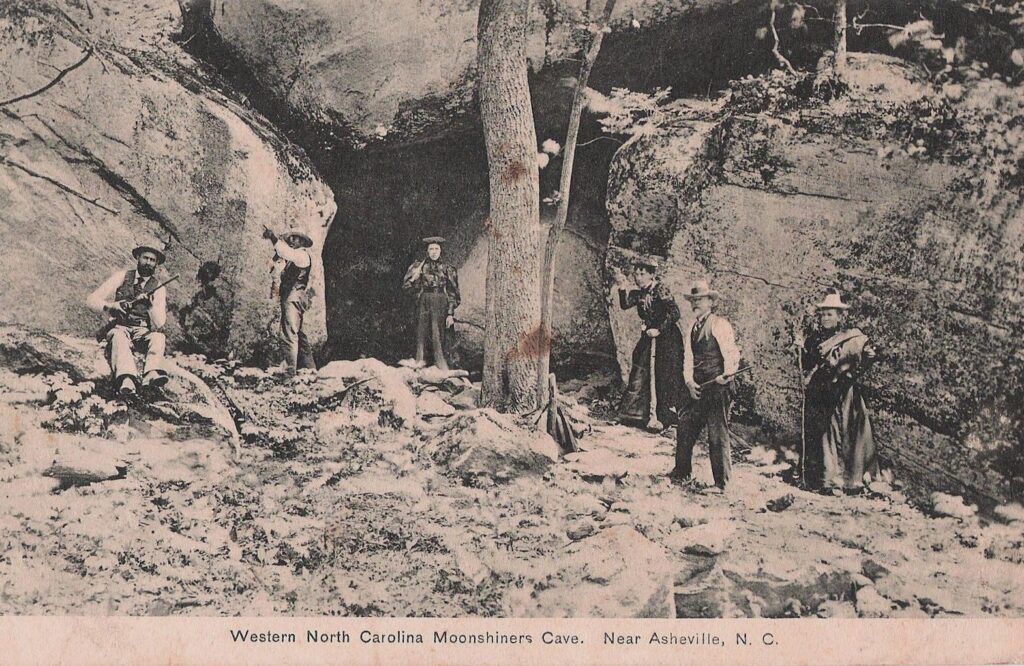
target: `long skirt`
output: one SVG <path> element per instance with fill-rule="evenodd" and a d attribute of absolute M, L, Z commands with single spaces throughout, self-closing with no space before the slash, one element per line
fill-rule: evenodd
<path fill-rule="evenodd" d="M 675 424 L 678 417 L 677 412 L 680 392 L 682 388 L 683 358 L 683 346 L 682 335 L 676 325 L 671 325 L 656 338 L 655 361 L 655 388 L 657 397 L 656 414 L 659 421 L 666 426 Z M 619 406 L 618 417 L 621 422 L 639 425 L 646 425 L 650 416 L 651 393 L 650 375 L 652 339 L 643 333 L 633 350 L 631 369 L 626 389 Z"/>
<path fill-rule="evenodd" d="M 863 487 L 865 472 L 873 478 L 878 476 L 879 470 L 870 420 L 861 392 L 855 385 L 827 386 L 813 383 L 808 387 L 805 424 L 806 456 L 804 460 L 804 470 L 807 485 L 813 488 L 842 486 L 851 489 Z"/>
<path fill-rule="evenodd" d="M 439 368 L 447 370 L 448 366 L 446 357 L 447 345 L 446 336 L 447 332 L 446 323 L 448 312 L 448 296 L 441 292 L 423 292 L 419 297 L 417 305 L 417 324 L 416 361 L 425 362 L 427 349 L 429 347 L 434 365 Z"/>

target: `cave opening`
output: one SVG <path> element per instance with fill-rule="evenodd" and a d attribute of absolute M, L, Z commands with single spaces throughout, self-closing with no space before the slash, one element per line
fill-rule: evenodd
<path fill-rule="evenodd" d="M 446 237 L 445 257 L 459 269 L 464 302 L 458 312 L 453 352 L 457 366 L 472 370 L 481 367 L 486 244 L 482 231 L 488 203 L 487 166 L 482 131 L 472 105 L 448 126 L 411 137 L 397 134 L 357 150 L 343 117 L 329 113 L 314 120 L 273 94 L 218 35 L 211 21 L 199 21 L 186 19 L 183 39 L 189 51 L 211 65 L 297 145 L 302 147 L 335 196 L 338 210 L 323 248 L 328 334 L 319 362 L 373 356 L 391 364 L 413 354 L 414 345 L 413 301 L 399 286 L 407 266 L 422 253 L 420 238 L 434 234 Z M 768 44 L 755 36 L 769 17 L 766 3 L 742 2 L 675 11 L 638 28 L 622 27 L 607 36 L 589 85 L 604 94 L 617 87 L 646 92 L 669 87 L 673 98 L 713 96 L 735 79 L 766 72 L 776 65 Z M 616 365 L 604 294 L 603 263 L 610 230 L 605 205 L 608 167 L 623 138 L 604 134 L 596 118 L 585 113 L 573 177 L 570 212 L 556 279 L 556 313 L 553 367 L 569 373 Z M 531 85 L 538 142 L 550 139 L 563 143 L 578 61 L 560 61 L 533 68 Z M 789 58 L 798 67 L 811 68 L 825 51 L 831 29 L 822 22 L 810 22 L 799 29 L 782 22 L 778 32 Z M 870 8 L 875 21 L 899 24 L 913 19 L 923 3 L 881 2 Z M 541 198 L 557 190 L 561 159 L 555 157 L 541 172 Z M 881 35 L 850 33 L 850 50 L 887 50 Z M 958 24 L 957 15 L 937 13 L 947 29 Z M 551 221 L 555 206 L 542 204 L 542 224 Z M 863 12 L 865 3 L 851 1 L 851 12 Z M 825 2 L 817 2 L 821 15 L 829 11 Z M 196 2 L 196 11 L 206 11 L 206 3 Z"/>

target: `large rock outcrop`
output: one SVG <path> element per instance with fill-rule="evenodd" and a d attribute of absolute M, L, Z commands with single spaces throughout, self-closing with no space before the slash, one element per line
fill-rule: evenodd
<path fill-rule="evenodd" d="M 338 359 L 372 355 L 392 362 L 412 352 L 410 304 L 395 308 L 401 276 L 419 249 L 419 237 L 440 234 L 448 238 L 447 255 L 464 273 L 464 306 L 455 338 L 464 368 L 478 365 L 487 239 L 484 229 L 487 201 L 486 162 L 474 96 L 477 0 L 292 2 L 288 0 L 189 0 L 184 3 L 190 50 L 212 63 L 299 144 L 305 147 L 336 193 L 340 220 L 325 246 L 330 354 Z M 769 7 L 763 0 L 619 0 L 589 84 L 606 93 L 615 86 L 643 91 L 670 86 L 675 94 L 704 94 L 746 74 L 765 71 L 775 65 L 768 41 L 754 37 L 768 23 Z M 554 356 L 556 364 L 601 362 L 612 349 L 598 273 L 608 232 L 604 185 L 615 142 L 596 140 L 601 131 L 592 117 L 585 117 L 577 156 L 569 228 L 555 282 Z M 532 95 L 539 139 L 563 140 L 580 47 L 586 36 L 583 8 L 599 11 L 602 3 L 561 0 L 532 3 L 528 43 Z M 900 24 L 915 20 L 926 5 L 951 43 L 964 34 L 970 43 L 976 15 L 967 16 L 959 0 L 921 1 L 887 0 L 870 2 L 872 22 Z M 810 21 L 793 29 L 786 9 L 778 21 L 783 50 L 797 66 L 814 64 L 830 39 L 828 21 Z M 886 30 L 850 31 L 852 49 L 889 49 Z M 540 173 L 543 197 L 557 189 L 559 157 Z M 865 11 L 865 3 L 851 0 L 851 16 Z M 996 63 L 997 53 L 981 58 Z M 822 16 L 831 10 L 821 1 Z"/>
<path fill-rule="evenodd" d="M 308 129 L 329 129 L 335 139 L 346 136 L 356 145 L 402 142 L 452 135 L 475 125 L 474 93 L 478 0 L 410 1 L 320 0 L 298 3 L 291 0 L 187 0 L 182 3 L 202 41 L 214 34 L 242 64 L 250 83 L 256 82 L 288 112 L 304 118 Z M 615 85 L 644 90 L 657 86 L 702 92 L 729 79 L 770 68 L 775 62 L 769 41 L 756 39 L 757 29 L 768 26 L 769 8 L 762 0 L 619 0 L 591 83 L 603 91 Z M 559 0 L 531 3 L 526 50 L 534 81 L 535 104 L 542 123 L 548 113 L 564 114 L 572 89 L 558 79 L 576 74 L 578 52 L 587 28 L 589 10 L 596 17 L 604 4 L 585 0 Z M 930 9 L 939 31 L 971 39 L 982 17 L 968 14 L 959 0 L 932 2 L 884 0 L 870 2 L 871 21 L 900 24 L 918 19 L 920 11 Z M 832 38 L 826 21 L 791 23 L 787 7 L 777 21 L 784 50 L 797 64 L 814 62 Z M 887 32 L 877 30 L 850 32 L 851 48 L 885 47 Z M 1010 51 L 993 47 L 984 60 L 1008 59 Z M 864 12 L 866 2 L 851 1 L 850 14 Z M 985 42 L 999 45 L 1000 34 L 989 29 Z"/>
<path fill-rule="evenodd" d="M 427 3 L 392 0 L 373 2 L 354 0 L 299 3 L 276 0 L 231 0 L 216 3 L 192 2 L 195 12 L 207 11 L 215 32 L 251 70 L 253 76 L 292 111 L 314 122 L 350 133 L 355 144 L 379 142 L 394 133 L 404 138 L 449 135 L 476 114 L 473 105 L 478 2 L 474 0 L 444 0 Z M 544 5 L 535 2 L 531 9 L 527 54 L 534 72 L 569 55 L 573 45 L 572 22 L 579 21 L 588 2 L 571 0 Z M 661 0 L 629 0 L 619 3 L 616 15 L 648 17 L 673 12 L 672 3 Z"/>
<path fill-rule="evenodd" d="M 173 2 L 131 6 L 115 2 L 58 4 L 37 0 L 13 0 L 0 13 L 0 207 L 0 265 L 0 307 L 7 319 L 53 331 L 87 335 L 101 322 L 84 307 L 84 298 L 114 270 L 132 264 L 129 252 L 138 241 L 154 236 L 168 242 L 167 273 L 182 276 L 169 292 L 168 329 L 173 343 L 182 340 L 179 314 L 199 289 L 197 270 L 204 262 L 215 262 L 221 270 L 212 287 L 218 295 L 187 310 L 192 322 L 204 321 L 189 339 L 203 351 L 251 356 L 265 345 L 278 313 L 270 295 L 270 245 L 260 238 L 263 223 L 279 229 L 291 225 L 306 229 L 321 247 L 335 211 L 332 195 L 303 156 L 256 113 L 217 90 L 195 61 L 170 40 L 178 10 Z M 313 280 L 318 296 L 309 316 L 314 341 L 325 339 L 322 262 L 315 258 Z"/>
<path fill-rule="evenodd" d="M 719 309 L 735 323 L 746 359 L 755 367 L 743 402 L 796 443 L 800 393 L 795 358 L 788 348 L 793 323 L 812 316 L 812 305 L 829 288 L 839 288 L 853 304 L 852 318 L 881 348 L 881 361 L 864 379 L 882 457 L 925 485 L 965 492 L 991 505 L 994 496 L 1021 493 L 1022 373 L 1022 298 L 1024 212 L 1019 191 L 993 191 L 985 176 L 997 168 L 985 158 L 971 168 L 951 151 L 964 148 L 962 137 L 944 149 L 942 139 L 977 95 L 982 107 L 1008 109 L 1020 95 L 999 83 L 978 85 L 944 121 L 945 106 L 905 65 L 883 56 L 854 57 L 851 94 L 830 102 L 807 102 L 787 112 L 749 109 L 750 96 L 739 90 L 718 109 L 682 109 L 671 126 L 628 143 L 616 156 L 610 177 L 608 206 L 613 229 L 608 262 L 622 266 L 632 252 L 653 252 L 668 256 L 664 279 L 678 296 L 696 278 L 708 276 L 723 294 Z M 624 373 L 637 332 L 635 313 L 612 309 L 610 315 Z M 681 297 L 684 331 L 693 317 Z M 990 189 L 986 201 L 971 186 Z"/>

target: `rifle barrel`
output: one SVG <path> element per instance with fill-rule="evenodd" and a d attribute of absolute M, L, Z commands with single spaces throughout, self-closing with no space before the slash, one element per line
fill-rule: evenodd
<path fill-rule="evenodd" d="M 752 366 L 746 366 L 737 370 L 737 371 L 724 376 L 728 379 L 731 379 L 741 374 L 752 370 Z M 717 382 L 713 379 L 699 385 L 700 388 L 704 388 L 716 383 Z"/>

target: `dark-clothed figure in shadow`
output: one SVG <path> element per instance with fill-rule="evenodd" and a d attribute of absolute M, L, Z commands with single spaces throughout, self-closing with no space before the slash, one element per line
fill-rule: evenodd
<path fill-rule="evenodd" d="M 806 449 L 802 463 L 806 486 L 831 492 L 844 488 L 850 493 L 863 489 L 865 473 L 877 479 L 879 469 L 870 421 L 858 379 L 874 362 L 877 353 L 867 336 L 855 327 L 848 327 L 845 315 L 849 307 L 837 293 L 831 293 L 817 306 L 818 328 L 803 340 L 797 338 L 796 343 L 801 349 L 806 396 L 804 422 L 804 440 Z"/>
<path fill-rule="evenodd" d="M 619 405 L 618 418 L 622 423 L 659 429 L 676 423 L 678 395 L 682 385 L 683 355 L 683 340 L 677 324 L 681 313 L 668 287 L 656 278 L 657 259 L 645 258 L 634 263 L 634 287 L 627 286 L 624 275 L 617 273 L 616 278 L 619 304 L 622 309 L 636 308 L 643 325 L 643 331 L 633 350 L 631 369 L 625 392 Z M 651 378 L 652 355 L 654 360 L 653 392 Z M 655 408 L 652 415 L 652 391 Z"/>
<path fill-rule="evenodd" d="M 444 238 L 434 236 L 422 239 L 426 249 L 427 258 L 414 262 L 408 269 L 402 283 L 402 289 L 413 291 L 416 295 L 416 320 L 417 324 L 415 366 L 423 368 L 426 364 L 426 349 L 429 343 L 434 365 L 443 370 L 449 369 L 446 353 L 446 340 L 449 329 L 454 327 L 454 313 L 461 299 L 456 268 L 440 260 Z"/>

